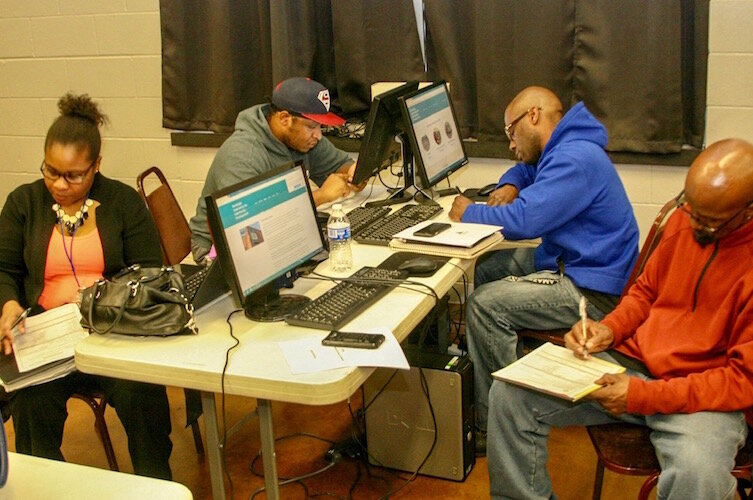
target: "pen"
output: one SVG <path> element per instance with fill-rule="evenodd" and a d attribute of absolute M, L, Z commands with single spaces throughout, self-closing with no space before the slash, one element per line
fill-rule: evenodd
<path fill-rule="evenodd" d="M 12 324 L 9 329 L 12 331 L 14 329 L 26 318 L 31 311 L 31 307 L 29 307 L 24 310 L 16 319 Z"/>
<path fill-rule="evenodd" d="M 587 300 L 585 296 L 581 296 L 579 304 L 579 311 L 581 323 L 583 339 L 583 351 L 585 356 L 589 355 L 588 354 L 588 350 L 586 346 L 587 336 L 587 314 L 586 310 L 587 304 Z"/>

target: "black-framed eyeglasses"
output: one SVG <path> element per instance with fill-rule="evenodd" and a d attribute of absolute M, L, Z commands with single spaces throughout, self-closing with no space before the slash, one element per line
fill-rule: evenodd
<path fill-rule="evenodd" d="M 505 133 L 509 141 L 513 141 L 512 137 L 514 134 L 514 126 L 521 120 L 526 116 L 533 110 L 536 109 L 540 110 L 543 108 L 536 106 L 534 106 L 529 108 L 523 113 L 509 123 L 504 128 Z"/>
<path fill-rule="evenodd" d="M 73 185 L 82 184 L 90 171 L 96 163 L 96 160 L 92 162 L 86 170 L 82 172 L 66 172 L 62 174 L 52 167 L 50 166 L 43 160 L 40 169 L 43 177 L 51 181 L 55 181 L 62 177 L 64 178 L 67 183 Z"/>
<path fill-rule="evenodd" d="M 687 202 L 683 191 L 679 197 L 677 203 L 678 203 L 677 208 L 684 213 L 699 226 L 699 230 L 713 235 L 725 227 L 753 204 L 753 199 L 749 202 L 740 210 L 730 217 L 717 224 L 711 223 L 708 218 L 700 217 L 693 213 L 692 209 Z"/>

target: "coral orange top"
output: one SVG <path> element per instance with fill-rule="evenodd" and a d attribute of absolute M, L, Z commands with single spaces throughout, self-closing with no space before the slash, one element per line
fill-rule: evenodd
<path fill-rule="evenodd" d="M 95 229 L 87 234 L 71 236 L 66 234 L 62 237 L 57 229 L 53 229 L 48 248 L 44 276 L 44 288 L 37 302 L 46 310 L 68 303 L 76 302 L 79 287 L 86 288 L 102 277 L 104 269 L 104 256 L 99 231 Z M 72 257 L 73 267 L 68 260 L 68 256 Z M 75 277 L 72 269 L 75 268 Z"/>

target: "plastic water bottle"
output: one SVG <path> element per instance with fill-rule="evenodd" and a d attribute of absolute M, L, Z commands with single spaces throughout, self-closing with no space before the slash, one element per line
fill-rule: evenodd
<path fill-rule="evenodd" d="M 327 223 L 327 231 L 329 243 L 329 253 L 330 269 L 335 272 L 347 271 L 351 269 L 353 264 L 351 245 L 351 229 L 350 222 L 342 209 L 342 205 L 338 203 L 333 205 L 331 213 Z"/>

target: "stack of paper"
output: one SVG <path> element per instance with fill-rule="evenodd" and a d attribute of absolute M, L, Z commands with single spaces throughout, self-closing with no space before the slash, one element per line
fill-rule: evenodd
<path fill-rule="evenodd" d="M 75 370 L 73 357 L 75 344 L 89 334 L 80 325 L 81 317 L 78 307 L 74 304 L 67 304 L 25 319 L 25 334 L 14 330 L 13 352 L 11 356 L 0 355 L 0 383 L 8 392 L 59 378 Z"/>

